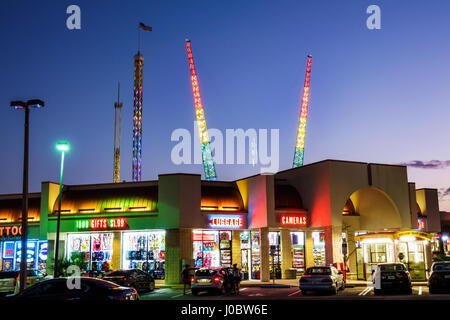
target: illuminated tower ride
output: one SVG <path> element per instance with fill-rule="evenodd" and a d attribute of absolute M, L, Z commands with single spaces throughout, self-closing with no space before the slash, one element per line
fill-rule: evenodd
<path fill-rule="evenodd" d="M 142 96 L 143 74 L 143 66 L 144 58 L 139 51 L 134 57 L 134 101 L 133 124 L 133 148 L 132 171 L 132 181 L 134 182 L 141 181 L 142 169 Z"/>
<path fill-rule="evenodd" d="M 140 29 L 152 31 L 152 28 L 141 23 L 140 22 L 138 29 L 138 51 L 134 58 L 134 95 L 133 128 L 133 147 L 132 170 L 132 181 L 134 182 L 141 181 L 142 171 L 142 114 L 143 74 L 143 67 L 144 57 L 140 53 Z"/>
<path fill-rule="evenodd" d="M 307 119 L 309 96 L 310 83 L 311 67 L 311 57 L 312 56 L 308 55 L 307 66 L 305 81 L 303 89 L 299 122 L 296 143 L 295 152 L 293 162 L 293 167 L 295 168 L 303 165 L 304 157 L 305 138 L 306 130 Z"/>
<path fill-rule="evenodd" d="M 115 117 L 114 140 L 114 160 L 113 179 L 113 183 L 120 183 L 120 157 L 121 135 L 121 112 L 123 104 L 120 101 L 120 82 L 118 88 L 118 101 L 114 104 L 115 112 Z"/>
<path fill-rule="evenodd" d="M 217 180 L 214 161 L 213 161 L 209 138 L 206 123 L 198 82 L 198 79 L 194 63 L 190 40 L 186 40 L 187 53 L 190 71 L 194 102 L 199 133 L 199 137 L 201 145 L 202 159 L 205 175 L 206 180 Z"/>

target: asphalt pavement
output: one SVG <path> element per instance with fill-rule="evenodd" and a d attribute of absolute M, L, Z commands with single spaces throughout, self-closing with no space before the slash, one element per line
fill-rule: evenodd
<path fill-rule="evenodd" d="M 322 299 L 351 300 L 367 299 L 392 300 L 407 300 L 414 299 L 437 300 L 450 300 L 450 294 L 436 294 L 430 295 L 427 286 L 421 285 L 413 286 L 413 291 L 412 295 L 396 294 L 374 295 L 372 287 L 362 286 L 351 287 L 338 292 L 337 295 L 315 294 L 302 295 L 298 287 L 245 287 L 240 289 L 239 295 L 226 294 L 226 295 L 217 294 L 201 293 L 197 296 L 192 295 L 188 289 L 185 296 L 182 288 L 157 288 L 153 292 L 141 294 L 141 300 L 209 300 L 275 300 L 308 299 Z"/>

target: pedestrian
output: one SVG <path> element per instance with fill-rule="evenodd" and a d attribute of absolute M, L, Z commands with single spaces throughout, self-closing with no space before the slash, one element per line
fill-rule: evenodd
<path fill-rule="evenodd" d="M 233 264 L 232 275 L 233 280 L 232 281 L 234 293 L 237 295 L 239 294 L 239 286 L 241 279 L 241 273 L 239 269 L 237 268 L 237 264 Z"/>
<path fill-rule="evenodd" d="M 190 281 L 190 265 L 188 264 L 186 264 L 185 267 L 182 272 L 181 276 L 183 284 L 183 295 L 187 294 L 186 293 L 186 286 L 191 284 Z"/>

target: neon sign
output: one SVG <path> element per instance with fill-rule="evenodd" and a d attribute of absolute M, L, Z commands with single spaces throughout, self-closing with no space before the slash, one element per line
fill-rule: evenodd
<path fill-rule="evenodd" d="M 22 227 L 20 226 L 3 226 L 5 227 L 0 227 L 0 237 L 13 237 L 18 236 L 22 234 Z"/>
<path fill-rule="evenodd" d="M 240 216 L 224 216 L 210 215 L 209 225 L 213 228 L 218 228 L 237 229 L 242 228 L 244 225 L 244 219 Z"/>
<path fill-rule="evenodd" d="M 418 219 L 417 229 L 418 228 L 420 230 L 424 230 L 425 228 L 425 221 L 422 219 Z"/>
<path fill-rule="evenodd" d="M 284 225 L 293 225 L 306 226 L 307 224 L 307 220 L 306 216 L 288 215 L 282 215 L 281 218 L 281 224 Z"/>
<path fill-rule="evenodd" d="M 126 222 L 125 218 L 100 218 L 96 219 L 88 219 L 78 220 L 76 221 L 76 225 L 77 229 L 86 230 L 118 229 L 122 229 L 126 228 Z"/>
<path fill-rule="evenodd" d="M 192 236 L 192 240 L 195 241 L 203 241 L 212 242 L 216 241 L 216 237 L 215 234 L 199 233 L 193 233 Z"/>

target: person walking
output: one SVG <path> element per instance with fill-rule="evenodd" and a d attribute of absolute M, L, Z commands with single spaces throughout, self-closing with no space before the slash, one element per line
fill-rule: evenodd
<path fill-rule="evenodd" d="M 233 264 L 232 274 L 233 280 L 232 279 L 233 289 L 234 293 L 237 295 L 239 294 L 239 289 L 241 278 L 241 273 L 239 269 L 237 268 L 237 264 Z"/>
<path fill-rule="evenodd" d="M 186 264 L 185 267 L 182 272 L 181 276 L 183 284 L 183 295 L 187 294 L 186 293 L 186 286 L 191 284 L 190 281 L 190 265 Z"/>

